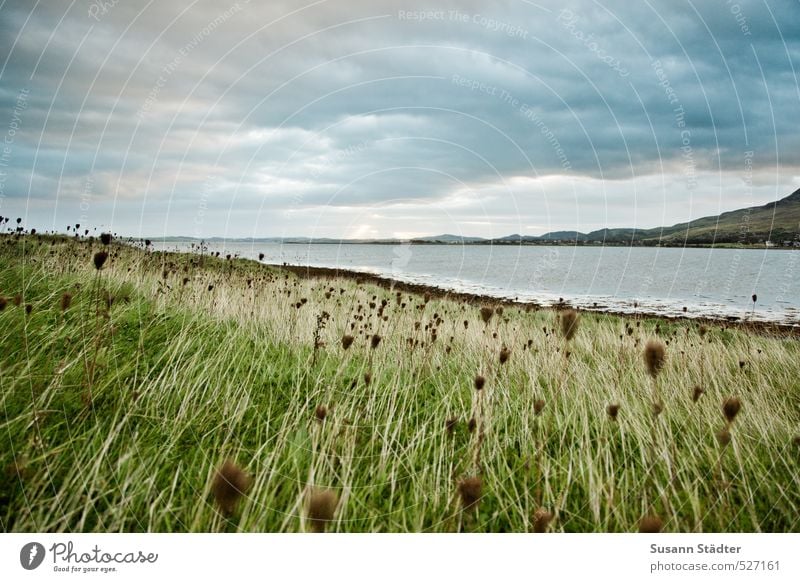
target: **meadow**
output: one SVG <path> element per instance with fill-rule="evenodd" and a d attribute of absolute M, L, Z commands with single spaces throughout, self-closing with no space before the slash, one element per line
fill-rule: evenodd
<path fill-rule="evenodd" d="M 184 531 L 335 532 L 800 532 L 800 345 L 796 337 L 717 324 L 486 303 L 393 288 L 351 278 L 310 277 L 234 257 L 166 253 L 108 240 L 35 235 L 2 235 L 0 243 L 0 530 L 24 532 L 180 532 Z"/>

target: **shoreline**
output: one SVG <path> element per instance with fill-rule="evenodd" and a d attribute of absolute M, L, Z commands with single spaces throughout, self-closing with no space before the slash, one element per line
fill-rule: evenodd
<path fill-rule="evenodd" d="M 449 299 L 474 305 L 501 305 L 505 307 L 517 307 L 527 309 L 559 311 L 573 307 L 568 301 L 554 305 L 547 306 L 534 302 L 497 297 L 485 294 L 456 291 L 433 285 L 418 283 L 410 283 L 371 273 L 338 268 L 264 263 L 257 264 L 292 273 L 300 277 L 312 279 L 346 279 L 361 283 L 370 283 L 386 289 L 397 290 L 418 295 L 428 294 L 435 298 Z M 759 321 L 753 321 L 741 318 L 737 319 L 728 318 L 674 316 L 645 311 L 630 313 L 606 307 L 598 303 L 597 308 L 575 307 L 580 311 L 607 315 L 636 320 L 646 317 L 672 321 L 683 320 L 699 325 L 732 327 L 745 331 L 768 336 L 788 338 L 800 338 L 800 325 L 788 323 Z"/>

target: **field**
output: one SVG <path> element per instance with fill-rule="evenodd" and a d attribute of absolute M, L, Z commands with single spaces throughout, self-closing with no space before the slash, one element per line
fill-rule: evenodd
<path fill-rule="evenodd" d="M 800 531 L 800 345 L 796 339 L 690 322 L 492 305 L 399 291 L 348 278 L 305 277 L 236 258 L 167 254 L 122 244 L 29 235 L 0 237 L 0 530 L 9 531 L 79 532 L 200 531 L 471 532 Z"/>

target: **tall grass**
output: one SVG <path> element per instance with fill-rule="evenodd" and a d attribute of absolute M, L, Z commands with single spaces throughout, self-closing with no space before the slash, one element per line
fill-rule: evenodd
<path fill-rule="evenodd" d="M 711 325 L 699 338 L 692 322 L 636 318 L 635 338 L 620 336 L 621 320 L 613 315 L 581 313 L 580 330 L 562 343 L 556 312 L 511 306 L 490 312 L 460 301 L 402 293 L 347 279 L 300 278 L 250 261 L 163 253 L 111 243 L 99 277 L 92 260 L 100 245 L 60 238 L 0 236 L 0 296 L 24 298 L 0 310 L 0 528 L 6 531 L 602 531 L 799 531 L 800 520 L 800 450 L 793 440 L 800 431 L 800 352 L 798 342 Z M 643 363 L 643 340 L 659 335 L 667 353 L 654 381 Z M 733 438 L 723 450 L 716 439 L 722 420 L 730 433 L 731 394 L 739 401 Z M 661 404 L 654 455 L 654 394 Z M 702 378 L 702 399 L 692 392 Z"/>

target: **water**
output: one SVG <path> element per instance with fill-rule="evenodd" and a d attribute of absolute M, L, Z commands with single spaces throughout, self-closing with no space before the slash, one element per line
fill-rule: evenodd
<path fill-rule="evenodd" d="M 264 263 L 319 266 L 371 273 L 407 282 L 430 285 L 456 291 L 529 301 L 545 305 L 555 304 L 562 298 L 573 305 L 585 308 L 625 312 L 638 311 L 668 316 L 752 318 L 756 320 L 800 324 L 800 250 L 760 250 L 578 246 L 529 246 L 369 244 L 294 244 L 221 242 L 209 244 L 208 251 L 255 259 L 264 252 Z M 188 251 L 191 243 L 154 243 L 156 249 Z M 758 295 L 755 312 L 751 317 L 753 292 Z"/>

